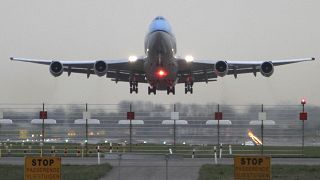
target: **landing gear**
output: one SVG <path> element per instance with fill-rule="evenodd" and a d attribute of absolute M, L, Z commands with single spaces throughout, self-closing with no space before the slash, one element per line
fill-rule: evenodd
<path fill-rule="evenodd" d="M 193 82 L 186 82 L 185 85 L 185 93 L 186 95 L 189 91 L 191 95 L 192 93 L 193 95 Z"/>
<path fill-rule="evenodd" d="M 174 96 L 175 94 L 175 86 L 169 86 L 167 89 L 167 94 L 169 95 L 171 92 Z"/>
<path fill-rule="evenodd" d="M 149 96 L 152 92 L 155 96 L 156 94 L 156 87 L 155 86 L 151 86 L 151 88 L 149 85 L 148 90 L 148 94 Z"/>
<path fill-rule="evenodd" d="M 138 82 L 136 81 L 130 81 L 130 93 L 131 95 L 134 91 L 137 95 L 138 91 Z"/>

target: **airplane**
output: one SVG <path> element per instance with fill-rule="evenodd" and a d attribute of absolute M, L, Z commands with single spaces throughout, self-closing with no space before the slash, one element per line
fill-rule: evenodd
<path fill-rule="evenodd" d="M 222 77 L 228 75 L 233 75 L 236 79 L 239 74 L 252 73 L 255 77 L 259 71 L 264 77 L 270 77 L 274 71 L 274 66 L 278 66 L 306 61 L 312 61 L 316 58 L 307 58 L 280 60 L 252 61 L 207 60 L 198 60 L 189 55 L 184 58 L 176 56 L 177 51 L 176 40 L 169 23 L 163 16 L 158 16 L 151 22 L 144 44 L 145 56 L 139 57 L 135 56 L 131 56 L 127 59 L 111 60 L 68 61 L 54 60 L 38 60 L 25 58 L 11 57 L 10 60 L 27 62 L 48 65 L 50 73 L 55 77 L 61 76 L 66 71 L 69 77 L 73 73 L 81 73 L 86 74 L 88 79 L 92 74 L 100 77 L 105 76 L 116 82 L 129 82 L 130 86 L 130 94 L 134 93 L 138 93 L 138 83 L 148 83 L 148 95 L 152 94 L 156 95 L 157 90 L 162 91 L 167 91 L 167 94 L 175 94 L 175 84 L 185 84 L 185 94 L 189 93 L 193 94 L 193 83 L 203 82 L 207 83 L 213 81 L 217 81 L 217 77 Z"/>

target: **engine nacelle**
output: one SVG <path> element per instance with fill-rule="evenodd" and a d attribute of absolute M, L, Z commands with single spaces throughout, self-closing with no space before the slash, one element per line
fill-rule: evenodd
<path fill-rule="evenodd" d="M 215 64 L 214 69 L 214 70 L 217 75 L 218 76 L 222 77 L 226 75 L 227 75 L 228 71 L 228 63 L 225 61 L 219 61 Z"/>
<path fill-rule="evenodd" d="M 103 61 L 99 60 L 101 61 L 96 61 L 94 65 L 94 71 L 96 75 L 101 77 L 102 76 L 106 75 L 108 68 L 108 66 L 105 61 Z"/>
<path fill-rule="evenodd" d="M 274 70 L 274 66 L 273 66 L 272 62 L 266 61 L 267 62 L 263 62 L 260 67 L 260 72 L 263 76 L 268 77 L 269 77 L 273 74 Z"/>
<path fill-rule="evenodd" d="M 57 77 L 61 75 L 62 75 L 64 69 L 63 68 L 63 64 L 61 62 L 57 61 L 53 61 L 50 65 L 49 69 L 51 74 L 55 77 Z"/>

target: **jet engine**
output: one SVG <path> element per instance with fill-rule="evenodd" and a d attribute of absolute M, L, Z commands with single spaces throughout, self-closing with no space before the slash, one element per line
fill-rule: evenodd
<path fill-rule="evenodd" d="M 102 77 L 100 76 L 104 76 L 107 72 L 108 68 L 108 66 L 105 61 L 99 60 L 101 61 L 96 61 L 94 65 L 94 71 L 96 75 Z"/>
<path fill-rule="evenodd" d="M 58 77 L 58 76 L 62 75 L 63 71 L 63 64 L 61 62 L 57 61 L 53 61 L 53 63 L 52 61 L 49 67 L 50 72 L 54 77 Z"/>
<path fill-rule="evenodd" d="M 226 75 L 227 75 L 228 71 L 228 63 L 225 61 L 219 61 L 215 64 L 214 69 L 214 70 L 217 75 L 218 76 L 222 77 Z"/>
<path fill-rule="evenodd" d="M 274 70 L 274 68 L 272 62 L 266 61 L 267 62 L 263 62 L 260 67 L 260 72 L 263 76 L 268 77 L 269 77 L 273 74 Z"/>

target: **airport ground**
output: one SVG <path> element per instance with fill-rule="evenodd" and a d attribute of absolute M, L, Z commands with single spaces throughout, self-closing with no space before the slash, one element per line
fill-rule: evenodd
<path fill-rule="evenodd" d="M 189 158 L 173 157 L 168 159 L 168 163 L 166 167 L 166 161 L 164 156 L 149 156 L 143 159 L 143 156 L 128 155 L 122 157 L 119 165 L 119 159 L 108 159 L 102 158 L 101 161 L 102 165 L 98 166 L 97 163 L 97 158 L 93 157 L 82 158 L 70 157 L 62 157 L 62 177 L 69 177 L 70 174 L 73 178 L 80 179 L 87 176 L 81 174 L 83 173 L 92 176 L 84 179 L 101 179 L 112 180 L 116 179 L 127 180 L 142 180 L 146 179 L 151 180 L 157 180 L 172 179 L 177 180 L 181 179 L 186 180 L 194 180 L 215 179 L 215 177 L 219 177 L 219 179 L 232 179 L 233 175 L 233 158 L 226 158 L 218 159 L 218 165 L 215 165 L 213 158 L 197 158 L 193 159 Z M 320 163 L 320 158 L 273 158 L 271 162 L 272 164 L 272 173 L 273 179 L 319 179 Z M 22 179 L 14 177 L 23 177 L 23 169 L 24 157 L 2 157 L 0 160 L 0 169 L 6 172 L 8 178 L 12 176 L 12 179 Z M 112 166 L 112 170 L 110 172 L 110 165 Z"/>
<path fill-rule="evenodd" d="M 176 154 L 180 155 L 186 158 L 189 158 L 193 155 L 198 158 L 208 158 L 213 157 L 214 151 L 214 147 L 216 147 L 216 151 L 219 155 L 220 147 L 216 145 L 188 145 L 178 144 L 175 146 L 171 144 L 132 144 L 130 152 L 130 145 L 126 144 L 126 145 L 114 143 L 112 148 L 109 143 L 91 144 L 85 145 L 78 143 L 46 143 L 42 146 L 39 142 L 35 143 L 9 142 L 0 144 L 0 157 L 13 157 L 36 156 L 40 156 L 42 152 L 43 155 L 50 156 L 77 157 L 97 157 L 98 145 L 101 156 L 111 153 L 111 149 L 113 153 L 125 153 L 148 154 L 166 154 L 170 153 L 170 149 Z M 222 146 L 222 157 L 233 157 L 233 155 L 239 155 L 262 154 L 269 155 L 273 157 L 309 157 L 320 158 L 320 146 L 303 146 L 305 147 L 297 146 L 261 146 L 229 145 L 226 144 Z"/>

